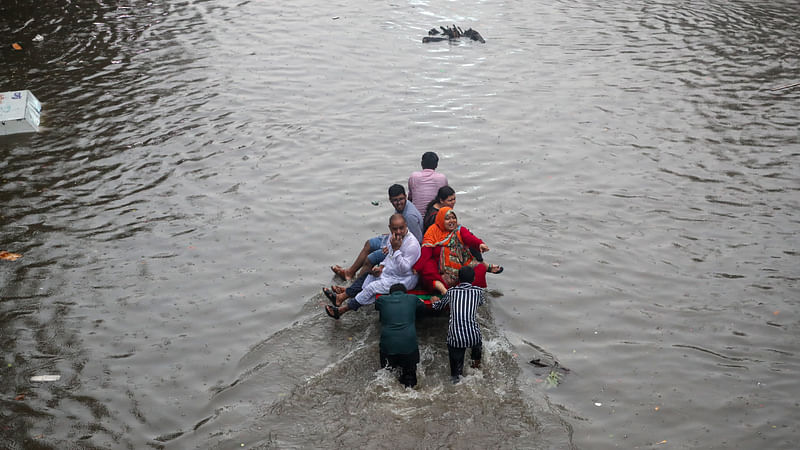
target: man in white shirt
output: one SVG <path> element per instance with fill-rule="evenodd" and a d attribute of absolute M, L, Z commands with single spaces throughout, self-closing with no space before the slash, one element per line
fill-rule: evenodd
<path fill-rule="evenodd" d="M 331 266 L 331 270 L 338 276 L 347 281 L 365 274 L 374 266 L 382 261 L 388 250 L 389 235 L 385 234 L 368 239 L 353 263 L 349 268 L 344 268 L 338 265 Z M 409 230 L 416 238 L 419 243 L 423 240 L 423 217 L 413 204 L 408 201 L 406 195 L 404 187 L 398 184 L 393 184 L 388 191 L 390 203 L 394 206 L 396 213 L 402 214 L 406 221 Z M 326 291 L 327 296 L 331 295 Z"/>
<path fill-rule="evenodd" d="M 366 277 L 357 279 L 353 283 L 348 289 L 329 297 L 332 303 L 338 304 L 346 299 L 348 300 L 340 306 L 330 305 L 325 306 L 326 313 L 331 317 L 337 319 L 344 313 L 350 310 L 358 310 L 361 306 L 375 303 L 376 294 L 385 294 L 389 293 L 391 286 L 398 283 L 402 284 L 409 290 L 413 289 L 418 281 L 418 275 L 413 271 L 413 267 L 419 258 L 421 253 L 419 241 L 413 234 L 409 233 L 405 218 L 399 212 L 390 216 L 389 227 L 391 233 L 389 250 L 380 265 L 374 266 Z M 352 296 L 357 289 L 351 289 L 363 280 L 359 292 Z"/>

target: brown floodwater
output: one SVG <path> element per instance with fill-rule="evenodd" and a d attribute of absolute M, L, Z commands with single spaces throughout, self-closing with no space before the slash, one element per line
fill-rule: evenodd
<path fill-rule="evenodd" d="M 800 311 L 800 86 L 800 17 L 796 1 L 494 2 L 346 2 L 3 0 L 0 4 L 0 92 L 29 88 L 44 105 L 40 132 L 0 137 L 0 250 L 24 255 L 16 261 L 0 261 L 0 447 L 16 449 L 111 448 L 770 448 L 795 448 L 800 434 Z M 321 288 L 333 282 L 329 265 L 349 263 L 367 238 L 384 231 L 391 208 L 385 190 L 392 183 L 404 183 L 427 150 L 433 150 L 456 192 L 460 221 L 490 245 L 487 259 L 506 268 L 489 279 L 490 303 L 479 312 L 487 350 L 482 371 L 469 370 L 462 384 L 450 385 L 445 341 L 446 317 L 426 317 L 418 324 L 422 358 L 417 389 L 407 391 L 378 366 L 378 315 L 368 308 L 334 321 L 323 314 Z M 428 29 L 453 24 L 477 29 L 487 41 L 421 42 Z"/>

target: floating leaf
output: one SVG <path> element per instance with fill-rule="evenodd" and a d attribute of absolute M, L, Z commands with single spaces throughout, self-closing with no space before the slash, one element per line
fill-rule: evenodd
<path fill-rule="evenodd" d="M 25 394 L 19 394 L 13 399 L 16 401 L 21 401 L 25 399 Z"/>
<path fill-rule="evenodd" d="M 15 261 L 21 257 L 22 257 L 22 255 L 5 251 L 0 251 L 0 260 L 13 261 Z"/>
<path fill-rule="evenodd" d="M 560 381 L 560 376 L 555 367 L 549 374 L 546 380 L 548 388 L 553 387 L 559 386 L 558 385 Z"/>
<path fill-rule="evenodd" d="M 16 50 L 22 50 L 22 47 L 17 43 L 13 43 L 12 46 L 13 49 Z"/>

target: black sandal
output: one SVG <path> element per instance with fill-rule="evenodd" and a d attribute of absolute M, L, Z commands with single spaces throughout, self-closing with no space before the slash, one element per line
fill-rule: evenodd
<path fill-rule="evenodd" d="M 346 288 L 340 286 L 332 285 L 331 284 L 330 289 L 333 293 L 338 294 L 346 292 Z"/>
<path fill-rule="evenodd" d="M 338 307 L 335 306 L 325 305 L 325 310 L 328 316 L 334 319 L 338 320 L 340 317 L 340 313 Z"/>
<path fill-rule="evenodd" d="M 336 302 L 337 302 L 337 297 L 335 293 L 331 290 L 325 287 L 322 290 L 322 291 L 326 297 L 330 300 L 331 304 L 335 307 L 338 306 Z"/>

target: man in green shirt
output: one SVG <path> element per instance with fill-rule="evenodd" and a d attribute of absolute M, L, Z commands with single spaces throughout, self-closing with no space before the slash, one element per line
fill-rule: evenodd
<path fill-rule="evenodd" d="M 382 367 L 395 368 L 400 368 L 399 382 L 407 387 L 414 387 L 417 383 L 416 366 L 419 361 L 419 353 L 415 323 L 417 312 L 426 309 L 424 304 L 418 297 L 406 293 L 406 287 L 399 283 L 391 286 L 389 295 L 380 296 L 376 301 L 375 306 L 380 314 L 381 331 L 380 342 L 380 361 Z"/>

